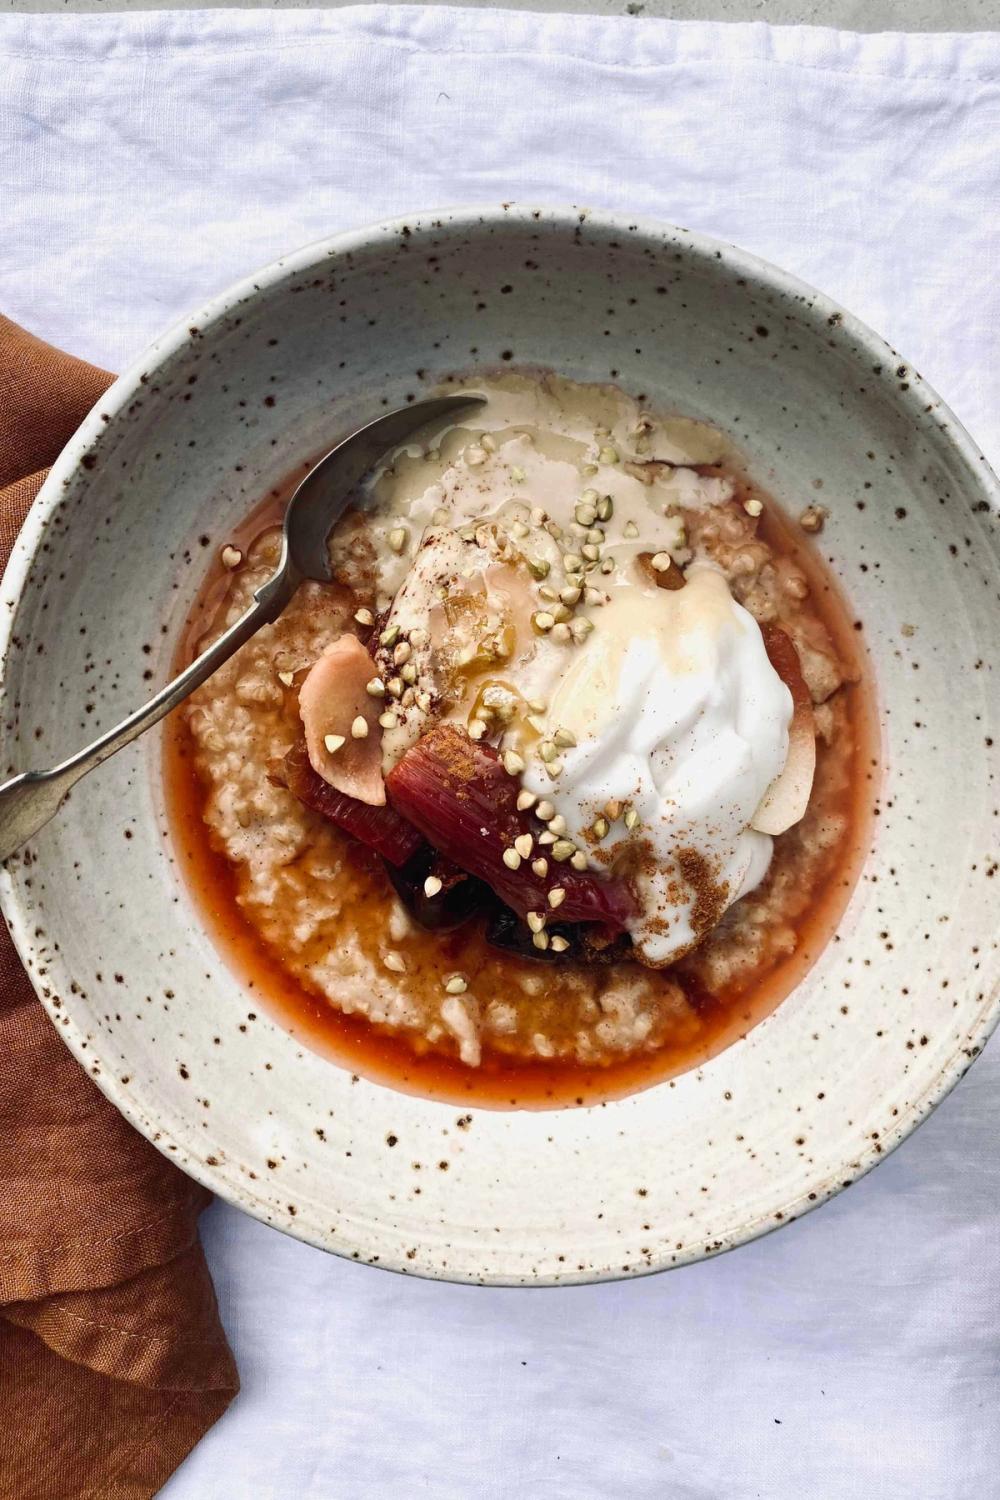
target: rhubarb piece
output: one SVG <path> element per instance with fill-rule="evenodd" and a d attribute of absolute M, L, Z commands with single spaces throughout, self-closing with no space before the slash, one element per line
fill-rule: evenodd
<path fill-rule="evenodd" d="M 558 908 L 560 921 L 604 922 L 615 931 L 622 931 L 633 908 L 630 892 L 622 882 L 574 871 L 568 864 L 550 860 L 547 876 L 539 877 L 525 859 L 512 870 L 503 858 L 521 834 L 539 835 L 544 827 L 529 813 L 516 810 L 519 782 L 505 771 L 494 749 L 477 743 L 453 724 L 440 724 L 429 731 L 395 766 L 385 781 L 390 803 L 444 855 L 488 884 L 501 899 L 523 918 L 530 912 L 549 913 L 548 891 L 559 886 L 566 893 Z"/>
<path fill-rule="evenodd" d="M 387 862 L 387 873 L 398 896 L 414 920 L 425 929 L 441 932 L 453 930 L 471 918 L 496 905 L 495 897 L 485 884 L 446 859 L 423 842 L 420 848 L 404 865 L 394 867 Z M 426 893 L 425 884 L 429 879 L 439 881 L 440 887 L 430 896 Z"/>
<path fill-rule="evenodd" d="M 381 855 L 393 866 L 402 866 L 423 846 L 421 834 L 389 805 L 374 806 L 351 797 L 331 785 L 313 769 L 304 742 L 300 742 L 286 755 L 273 779 L 288 788 L 302 803 Z"/>
<path fill-rule="evenodd" d="M 803 677 L 795 645 L 785 631 L 772 624 L 763 624 L 761 628 L 765 649 L 772 666 L 788 688 L 793 699 L 793 714 L 789 729 L 789 748 L 784 768 L 765 793 L 750 826 L 761 833 L 779 835 L 800 820 L 806 811 L 814 777 L 816 757 L 815 728 L 811 696 Z"/>
<path fill-rule="evenodd" d="M 381 766 L 381 731 L 378 720 L 382 708 L 381 699 L 367 692 L 367 686 L 377 676 L 370 654 L 354 635 L 344 635 L 334 642 L 314 664 L 302 684 L 299 695 L 299 706 L 311 768 L 331 787 L 352 799 L 377 807 L 385 805 L 385 790 Z"/>

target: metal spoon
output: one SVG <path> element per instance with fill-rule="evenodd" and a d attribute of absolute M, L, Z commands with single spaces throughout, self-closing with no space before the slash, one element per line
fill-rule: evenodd
<path fill-rule="evenodd" d="M 263 626 L 278 618 L 303 580 L 332 581 L 328 547 L 329 533 L 345 509 L 354 489 L 377 462 L 420 427 L 483 402 L 484 398 L 465 394 L 427 400 L 391 411 L 358 430 L 328 453 L 295 490 L 285 513 L 280 560 L 273 576 L 255 592 L 253 604 L 235 624 L 144 706 L 81 751 L 48 771 L 21 773 L 0 786 L 0 860 L 6 859 L 53 817 L 70 789 L 84 776 L 167 715 L 209 677 Z"/>

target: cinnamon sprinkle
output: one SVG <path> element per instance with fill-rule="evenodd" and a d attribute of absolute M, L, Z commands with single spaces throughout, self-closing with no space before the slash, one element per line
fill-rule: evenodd
<path fill-rule="evenodd" d="M 676 851 L 675 859 L 684 878 L 695 898 L 690 917 L 691 928 L 699 938 L 715 927 L 726 909 L 729 891 L 728 882 L 718 881 L 709 860 L 699 851 L 693 848 L 684 848 Z"/>

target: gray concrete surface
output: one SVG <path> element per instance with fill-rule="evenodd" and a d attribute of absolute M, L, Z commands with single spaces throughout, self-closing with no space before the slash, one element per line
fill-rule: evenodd
<path fill-rule="evenodd" d="M 439 0 L 439 3 L 462 3 L 483 6 L 498 5 L 516 9 L 735 21 L 763 20 L 775 24 L 812 24 L 864 31 L 896 30 L 923 31 L 1000 29 L 1000 0 Z M 0 0 L 0 12 L 91 12 L 232 6 L 243 8 L 313 8 L 352 3 L 356 0 Z M 419 3 L 419 0 L 395 0 L 395 3 Z"/>

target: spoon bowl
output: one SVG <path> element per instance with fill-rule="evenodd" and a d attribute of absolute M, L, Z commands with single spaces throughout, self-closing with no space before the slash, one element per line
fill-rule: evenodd
<path fill-rule="evenodd" d="M 287 567 L 299 582 L 306 577 L 323 583 L 332 581 L 328 542 L 332 527 L 341 516 L 354 489 L 383 456 L 423 427 L 482 403 L 481 398 L 465 393 L 416 402 L 390 411 L 353 433 L 323 458 L 295 490 L 287 506 L 283 528 L 283 551 L 278 573 Z"/>

